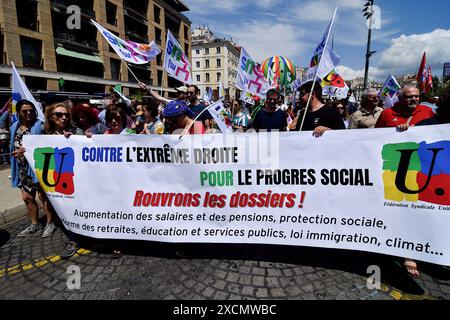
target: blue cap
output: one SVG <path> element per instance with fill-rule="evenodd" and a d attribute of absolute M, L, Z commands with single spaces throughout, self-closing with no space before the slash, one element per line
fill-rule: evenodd
<path fill-rule="evenodd" d="M 177 117 L 185 114 L 192 118 L 193 114 L 189 107 L 188 107 L 184 101 L 176 100 L 174 101 L 170 101 L 166 106 L 163 113 L 164 117 L 171 118 Z"/>

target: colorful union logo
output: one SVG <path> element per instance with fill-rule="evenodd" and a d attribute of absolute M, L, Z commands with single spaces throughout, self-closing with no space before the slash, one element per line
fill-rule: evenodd
<path fill-rule="evenodd" d="M 45 192 L 58 193 L 66 195 L 70 195 L 74 193 L 74 184 L 73 180 L 74 174 L 74 151 L 70 148 L 65 148 L 61 149 L 57 148 L 51 148 L 41 148 L 35 149 L 34 154 L 35 165 L 36 173 L 41 185 Z"/>
<path fill-rule="evenodd" d="M 383 146 L 382 156 L 384 161 L 383 170 L 383 179 L 386 199 L 399 202 L 404 201 L 414 202 L 421 201 L 441 205 L 450 205 L 450 141 L 442 141 L 430 144 L 423 142 L 419 144 L 415 143 L 407 143 L 391 144 Z"/>

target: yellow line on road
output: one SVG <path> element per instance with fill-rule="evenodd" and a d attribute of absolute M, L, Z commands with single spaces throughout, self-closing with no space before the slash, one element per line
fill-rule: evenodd
<path fill-rule="evenodd" d="M 63 259 L 58 254 L 53 256 L 48 256 L 48 257 L 36 260 L 32 263 L 20 264 L 7 268 L 0 268 L 0 278 L 1 278 L 7 275 L 10 276 L 14 275 L 18 273 L 23 272 L 30 270 L 34 268 L 39 268 L 44 266 L 50 263 L 55 263 Z M 76 258 L 82 255 L 87 255 L 91 253 L 91 251 L 84 249 L 79 249 L 73 257 Z"/>

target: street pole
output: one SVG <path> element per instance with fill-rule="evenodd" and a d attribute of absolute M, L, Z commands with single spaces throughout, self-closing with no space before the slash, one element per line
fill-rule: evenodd
<path fill-rule="evenodd" d="M 368 40 L 367 45 L 366 60 L 365 67 L 364 86 L 364 90 L 368 90 L 368 76 L 369 72 L 370 58 L 374 52 L 371 52 L 371 42 L 372 26 L 373 8 L 374 0 L 370 0 L 366 3 L 364 11 L 365 12 L 364 16 L 368 16 L 367 17 L 369 21 L 368 30 Z"/>

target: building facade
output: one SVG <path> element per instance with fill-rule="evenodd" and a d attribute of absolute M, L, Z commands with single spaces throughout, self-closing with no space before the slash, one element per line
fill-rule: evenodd
<path fill-rule="evenodd" d="M 190 9 L 180 0 L 85 0 L 1 0 L 0 8 L 0 87 L 11 88 L 11 67 L 10 60 L 14 62 L 28 87 L 33 90 L 84 92 L 107 92 L 110 86 L 121 84 L 125 94 L 130 94 L 138 89 L 137 82 L 121 60 L 90 21 L 94 20 L 121 38 L 141 43 L 149 43 L 152 39 L 158 44 L 162 52 L 156 60 L 146 65 L 131 65 L 131 69 L 138 79 L 160 90 L 169 91 L 180 83 L 174 79 L 169 78 L 163 71 L 163 59 L 166 37 L 166 30 L 170 30 L 180 43 L 188 55 L 191 51 L 191 22 L 183 13 Z"/>
<path fill-rule="evenodd" d="M 240 91 L 236 86 L 237 71 L 240 57 L 240 51 L 232 41 L 221 39 L 216 39 L 211 31 L 207 28 L 195 28 L 192 34 L 192 59 L 193 81 L 200 88 L 202 96 L 206 90 L 211 89 L 213 93 L 214 100 L 218 100 L 220 80 L 223 84 L 226 92 L 226 99 L 237 99 L 240 95 Z"/>

